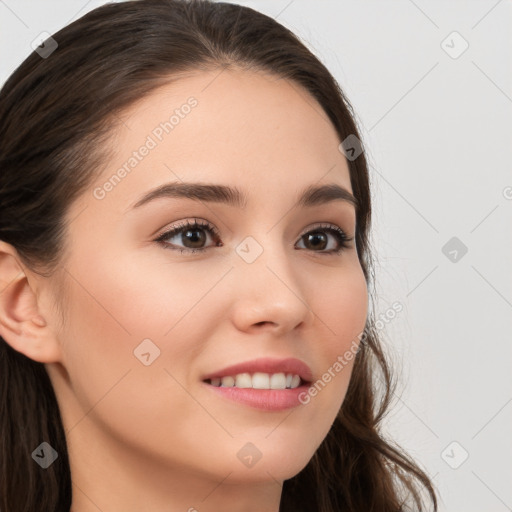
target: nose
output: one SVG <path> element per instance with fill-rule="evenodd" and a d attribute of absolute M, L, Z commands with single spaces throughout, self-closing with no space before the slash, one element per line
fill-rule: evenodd
<path fill-rule="evenodd" d="M 280 248 L 272 251 L 266 249 L 253 263 L 238 262 L 232 276 L 235 281 L 231 289 L 233 295 L 232 310 L 232 320 L 237 329 L 246 332 L 259 332 L 263 330 L 270 331 L 277 337 L 295 329 L 311 325 L 315 316 L 307 300 L 308 294 L 300 277 L 300 268 L 294 267 L 289 254 L 285 254 L 289 249 Z"/>

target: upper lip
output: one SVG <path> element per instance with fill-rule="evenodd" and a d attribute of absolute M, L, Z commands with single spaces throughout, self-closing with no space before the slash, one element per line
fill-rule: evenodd
<path fill-rule="evenodd" d="M 234 376 L 243 373 L 252 373 L 259 372 L 271 374 L 280 373 L 284 373 L 297 374 L 303 381 L 310 382 L 312 379 L 312 372 L 309 366 L 301 360 L 294 358 L 279 359 L 271 358 L 260 358 L 254 360 L 240 363 L 215 371 L 203 377 L 203 380 L 228 376 Z"/>

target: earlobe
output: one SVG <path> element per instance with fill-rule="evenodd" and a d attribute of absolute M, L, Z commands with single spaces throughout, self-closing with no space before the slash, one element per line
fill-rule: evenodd
<path fill-rule="evenodd" d="M 46 320 L 38 310 L 37 295 L 30 285 L 25 269 L 21 263 L 16 250 L 10 245 L 0 240 L 0 335 L 13 349 L 38 362 L 47 363 L 60 361 L 60 353 L 57 341 L 48 325 Z"/>

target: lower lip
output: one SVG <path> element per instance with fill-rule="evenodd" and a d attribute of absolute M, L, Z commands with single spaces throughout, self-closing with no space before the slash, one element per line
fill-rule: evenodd
<path fill-rule="evenodd" d="M 205 383 L 210 389 L 224 397 L 232 400 L 258 409 L 270 411 L 281 411 L 302 405 L 300 399 L 301 393 L 307 393 L 309 385 L 302 385 L 293 389 L 261 389 L 211 386 L 211 384 Z"/>

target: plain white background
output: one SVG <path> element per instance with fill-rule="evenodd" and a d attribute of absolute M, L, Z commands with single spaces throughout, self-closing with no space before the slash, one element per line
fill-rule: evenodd
<path fill-rule="evenodd" d="M 369 158 L 374 206 L 373 240 L 377 251 L 377 313 L 384 314 L 396 300 L 404 309 L 392 319 L 387 319 L 381 332 L 402 379 L 388 420 L 385 431 L 412 455 L 432 477 L 441 494 L 440 511 L 497 512 L 512 510 L 512 374 L 511 339 L 512 283 L 510 267 L 512 260 L 512 183 L 510 151 L 512 143 L 512 2 L 503 0 L 479 1 L 374 0 L 358 1 L 255 0 L 241 3 L 266 13 L 297 33 L 330 69 L 354 106 Z M 51 34 L 104 2 L 80 0 L 0 0 L 0 84 L 31 51 L 30 43 L 43 31 Z"/>

